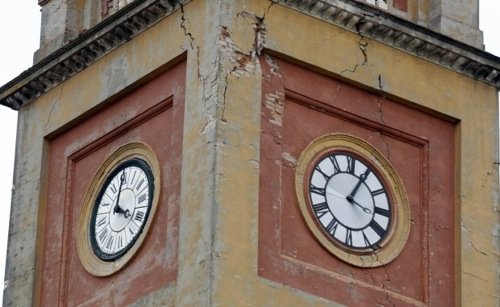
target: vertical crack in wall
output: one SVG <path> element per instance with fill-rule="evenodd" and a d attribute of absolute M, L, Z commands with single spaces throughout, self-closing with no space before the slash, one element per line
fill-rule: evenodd
<path fill-rule="evenodd" d="M 383 104 L 385 101 L 385 96 L 383 86 L 383 80 L 381 75 L 378 75 L 378 85 L 379 89 L 382 93 L 381 98 L 377 98 L 378 105 L 379 119 L 379 120 L 383 127 L 381 128 L 379 132 L 381 139 L 384 143 L 386 148 L 386 155 L 388 160 L 390 161 L 390 147 L 384 136 L 383 129 L 386 125 L 383 112 Z"/>
<path fill-rule="evenodd" d="M 264 45 L 266 28 L 264 23 L 265 17 L 273 3 L 269 5 L 262 17 L 250 13 L 242 14 L 236 14 L 236 17 L 253 18 L 253 36 L 243 38 L 253 43 L 252 48 L 245 51 L 232 40 L 230 25 L 234 24 L 233 20 L 225 24 L 225 17 L 233 18 L 233 14 L 221 14 L 229 9 L 225 6 L 230 2 L 219 1 L 219 12 L 218 35 L 215 47 L 216 51 L 213 63 L 206 63 L 212 68 L 204 77 L 198 68 L 198 77 L 202 80 L 203 93 L 203 100 L 210 103 L 204 107 L 209 113 L 207 126 L 207 132 L 212 134 L 214 158 L 212 172 L 214 179 L 213 191 L 217 190 L 224 175 L 219 167 L 220 161 L 224 155 L 223 150 L 224 142 L 220 136 L 223 132 L 223 125 L 227 124 L 226 115 L 226 105 L 229 88 L 230 77 L 240 78 L 241 76 L 255 74 L 259 66 L 259 57 Z M 214 305 L 213 290 L 213 282 L 216 276 L 215 267 L 219 255 L 216 237 L 219 211 L 218 198 L 213 194 L 213 205 L 210 221 L 211 225 L 210 246 L 208 261 L 214 265 L 210 265 L 208 273 L 211 281 L 207 289 L 210 293 L 208 295 L 208 305 Z M 194 36 L 186 29 L 184 16 L 181 24 L 185 34 L 190 40 L 190 46 L 194 51 Z M 200 66 L 199 59 L 199 48 L 197 48 L 198 67 Z"/>
<path fill-rule="evenodd" d="M 356 73 L 355 72 L 359 66 L 366 66 L 368 63 L 368 56 L 367 51 L 369 43 L 369 42 L 366 37 L 362 35 L 360 31 L 358 31 L 358 34 L 360 38 L 358 42 L 358 47 L 361 52 L 363 59 L 362 63 L 356 63 L 351 69 L 347 68 L 341 71 L 340 73 L 341 75 L 348 72 L 352 73 Z"/>
<path fill-rule="evenodd" d="M 179 3 L 180 7 L 181 15 L 181 21 L 180 26 L 182 29 L 184 34 L 189 40 L 189 45 L 191 49 L 192 50 L 196 52 L 197 68 L 197 75 L 199 79 L 201 79 L 200 66 L 200 59 L 199 61 L 200 53 L 200 47 L 197 45 L 195 45 L 195 39 L 191 32 L 187 29 L 186 24 L 187 19 L 186 18 L 185 14 L 184 5 L 181 3 Z"/>
<path fill-rule="evenodd" d="M 368 60 L 367 49 L 368 45 L 368 41 L 366 40 L 364 36 L 359 33 L 360 39 L 358 42 L 358 45 L 361 52 L 363 56 L 363 61 L 361 65 L 363 66 L 367 64 Z"/>
<path fill-rule="evenodd" d="M 45 133 L 47 133 L 48 126 L 50 122 L 52 115 L 55 109 L 57 104 L 60 102 L 63 92 L 65 83 L 63 83 L 62 82 L 61 87 L 58 97 L 55 99 L 54 100 L 52 104 L 48 115 L 45 124 Z"/>
<path fill-rule="evenodd" d="M 225 115 L 225 107 L 228 84 L 230 76 L 236 76 L 236 78 L 246 74 L 252 74 L 260 66 L 259 57 L 261 55 L 265 45 L 265 37 L 267 30 L 265 23 L 265 18 L 274 4 L 272 0 L 261 17 L 245 11 L 239 13 L 235 16 L 243 18 L 250 18 L 254 20 L 253 27 L 254 36 L 252 48 L 246 52 L 240 49 L 231 38 L 231 34 L 229 30 L 225 25 L 220 27 L 219 43 L 221 51 L 225 54 L 227 59 L 229 59 L 229 69 L 225 69 L 223 72 L 224 76 L 224 87 L 222 95 L 222 99 L 220 115 L 220 119 L 222 122 L 226 122 Z"/>

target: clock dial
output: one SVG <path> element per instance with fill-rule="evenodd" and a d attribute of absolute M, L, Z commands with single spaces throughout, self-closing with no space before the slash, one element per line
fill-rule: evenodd
<path fill-rule="evenodd" d="M 308 194 L 310 201 L 311 208 L 317 221 L 330 238 L 342 246 L 352 249 L 378 249 L 378 243 L 384 240 L 390 229 L 391 223 L 391 205 L 387 190 L 375 169 L 355 155 L 347 152 L 333 151 L 322 157 L 314 166 L 310 176 Z"/>
<path fill-rule="evenodd" d="M 341 260 L 358 267 L 376 267 L 384 265 L 395 259 L 402 251 L 408 238 L 410 229 L 410 207 L 403 183 L 394 168 L 384 155 L 363 139 L 343 133 L 332 133 L 318 137 L 305 147 L 297 162 L 295 173 L 295 188 L 298 204 L 307 226 L 317 241 L 333 255 Z"/>
<path fill-rule="evenodd" d="M 92 215 L 90 227 L 90 237 L 94 253 L 101 259 L 107 261 L 112 261 L 122 256 L 135 242 L 140 235 L 148 218 L 151 209 L 153 192 L 154 188 L 152 171 L 147 163 L 140 159 L 132 159 L 122 163 L 111 172 L 105 181 L 96 199 Z"/>

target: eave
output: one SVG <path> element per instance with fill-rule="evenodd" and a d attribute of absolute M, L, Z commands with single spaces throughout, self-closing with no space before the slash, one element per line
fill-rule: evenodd
<path fill-rule="evenodd" d="M 350 0 L 273 0 L 292 9 L 341 27 L 416 56 L 456 72 L 470 77 L 500 89 L 500 57 L 491 54 L 401 18 L 390 14 L 362 2 Z"/>
<path fill-rule="evenodd" d="M 0 88 L 0 104 L 15 110 L 32 101 L 71 77 L 114 49 L 120 46 L 158 22 L 185 4 L 189 0 L 146 0 L 133 2 L 101 22 L 91 29 L 81 34 L 75 39 L 43 59 Z"/>
<path fill-rule="evenodd" d="M 361 2 L 350 0 L 273 0 L 274 2 L 344 28 L 348 30 L 370 38 L 451 70 L 470 77 L 500 89 L 500 58 L 489 53 L 453 39 Z M 188 0 L 146 0 L 133 2 L 47 57 L 0 88 L 0 104 L 17 110 L 66 80 L 108 53 L 144 31 L 185 4 Z"/>

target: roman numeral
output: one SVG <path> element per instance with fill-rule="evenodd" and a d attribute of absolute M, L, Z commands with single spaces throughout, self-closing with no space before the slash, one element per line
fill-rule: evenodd
<path fill-rule="evenodd" d="M 310 192 L 313 193 L 318 194 L 324 196 L 325 196 L 326 192 L 325 193 L 325 188 L 320 188 L 313 185 L 310 185 Z"/>
<path fill-rule="evenodd" d="M 137 224 L 136 220 L 137 220 L 136 216 L 139 211 L 136 210 L 132 219 L 132 222 L 127 224 L 126 229 L 127 227 L 128 231 L 124 231 L 124 234 L 128 234 L 130 235 L 125 235 L 125 238 L 127 239 L 127 243 L 128 242 L 132 241 L 135 236 L 139 233 L 140 229 L 140 224 L 142 223 Z M 144 212 L 142 212 L 141 213 L 144 217 Z M 141 219 L 143 218 L 138 218 Z"/>
<path fill-rule="evenodd" d="M 112 246 L 114 241 L 114 236 L 112 235 L 110 235 L 108 240 L 106 246 L 107 249 L 111 249 Z"/>
<path fill-rule="evenodd" d="M 106 238 L 109 232 L 108 227 L 107 227 L 103 229 L 99 235 L 99 238 L 100 242 L 104 242 L 104 241 Z"/>
<path fill-rule="evenodd" d="M 374 190 L 376 191 L 371 191 L 372 196 L 375 196 L 385 193 L 385 191 L 382 187 L 382 189 Z"/>
<path fill-rule="evenodd" d="M 128 229 L 130 233 L 132 235 L 132 239 L 135 235 L 135 233 L 129 226 Z"/>
<path fill-rule="evenodd" d="M 146 193 L 141 195 L 140 195 L 138 199 L 138 203 L 141 203 L 146 200 L 147 195 Z"/>
<path fill-rule="evenodd" d="M 346 238 L 345 240 L 346 244 L 352 246 L 352 230 L 348 228 L 347 229 L 346 234 Z"/>
<path fill-rule="evenodd" d="M 375 205 L 375 213 L 385 216 L 385 217 L 389 217 L 390 215 L 390 211 L 386 209 L 380 207 L 376 207 Z"/>
<path fill-rule="evenodd" d="M 334 216 L 333 218 L 330 222 L 325 228 L 325 230 L 333 236 L 335 234 L 338 224 L 339 224 L 337 220 L 336 220 Z"/>
<path fill-rule="evenodd" d="M 322 202 L 324 203 L 314 204 L 312 205 L 313 209 L 315 212 L 318 218 L 320 218 L 325 215 L 325 214 L 329 212 L 329 208 L 327 203 L 326 202 Z"/>
<path fill-rule="evenodd" d="M 340 166 L 335 156 L 331 155 L 333 156 L 329 156 L 330 159 L 333 165 L 334 169 L 334 173 L 336 173 L 340 172 Z"/>
<path fill-rule="evenodd" d="M 363 230 L 362 233 L 364 241 L 366 247 L 370 247 L 372 245 L 371 243 L 365 234 Z"/>
<path fill-rule="evenodd" d="M 99 227 L 105 225 L 107 220 L 107 216 L 104 216 L 100 217 L 98 222 L 97 225 Z"/>
<path fill-rule="evenodd" d="M 385 235 L 385 230 L 374 220 L 373 219 L 369 225 L 381 238 Z"/>
<path fill-rule="evenodd" d="M 132 184 L 133 186 L 135 177 L 136 173 L 136 170 L 133 168 L 132 168 L 129 173 L 130 183 L 131 186 Z"/>
<path fill-rule="evenodd" d="M 145 213 L 141 211 L 137 211 L 134 219 L 139 222 L 143 222 L 142 221 L 144 217 Z"/>
<path fill-rule="evenodd" d="M 143 177 L 140 182 L 139 180 L 139 182 L 135 188 L 137 192 L 138 190 L 139 192 L 140 187 L 141 187 L 145 180 Z"/>
<path fill-rule="evenodd" d="M 121 231 L 119 234 L 118 232 L 117 248 L 119 251 L 123 246 L 123 236 L 121 235 L 122 233 Z"/>
<path fill-rule="evenodd" d="M 114 182 L 110 187 L 110 188 L 112 191 L 112 192 L 116 194 L 117 193 L 117 189 Z"/>
<path fill-rule="evenodd" d="M 346 171 L 349 173 L 354 174 L 355 172 L 355 164 L 356 160 L 350 156 L 347 156 L 347 167 Z"/>
<path fill-rule="evenodd" d="M 319 172 L 322 176 L 323 174 L 324 179 L 327 181 L 328 181 L 330 177 L 325 173 L 323 171 L 319 166 L 318 164 L 315 168 L 315 170 Z"/>

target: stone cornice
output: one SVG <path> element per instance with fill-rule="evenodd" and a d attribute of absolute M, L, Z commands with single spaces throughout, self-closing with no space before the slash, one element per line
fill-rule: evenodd
<path fill-rule="evenodd" d="M 296 10 L 342 27 L 385 44 L 404 51 L 434 63 L 488 84 L 500 90 L 500 58 L 496 56 L 433 31 L 403 19 L 361 2 L 352 0 L 272 0 L 275 2 Z"/>
<path fill-rule="evenodd" d="M 500 89 L 500 58 L 498 57 L 385 12 L 364 3 L 352 0 L 272 0 L 275 2 L 347 29 L 417 56 Z M 103 56 L 153 25 L 190 0 L 145 0 L 134 1 L 60 49 L 51 54 L 17 77 L 0 88 L 0 104 L 16 110 L 63 82 Z"/>
<path fill-rule="evenodd" d="M 104 55 L 128 41 L 183 5 L 190 0 L 144 0 L 133 2 L 101 22 L 91 29 L 81 34 L 77 38 L 48 56 L 0 88 L 0 104 L 16 110 L 58 85 L 100 58 Z"/>

